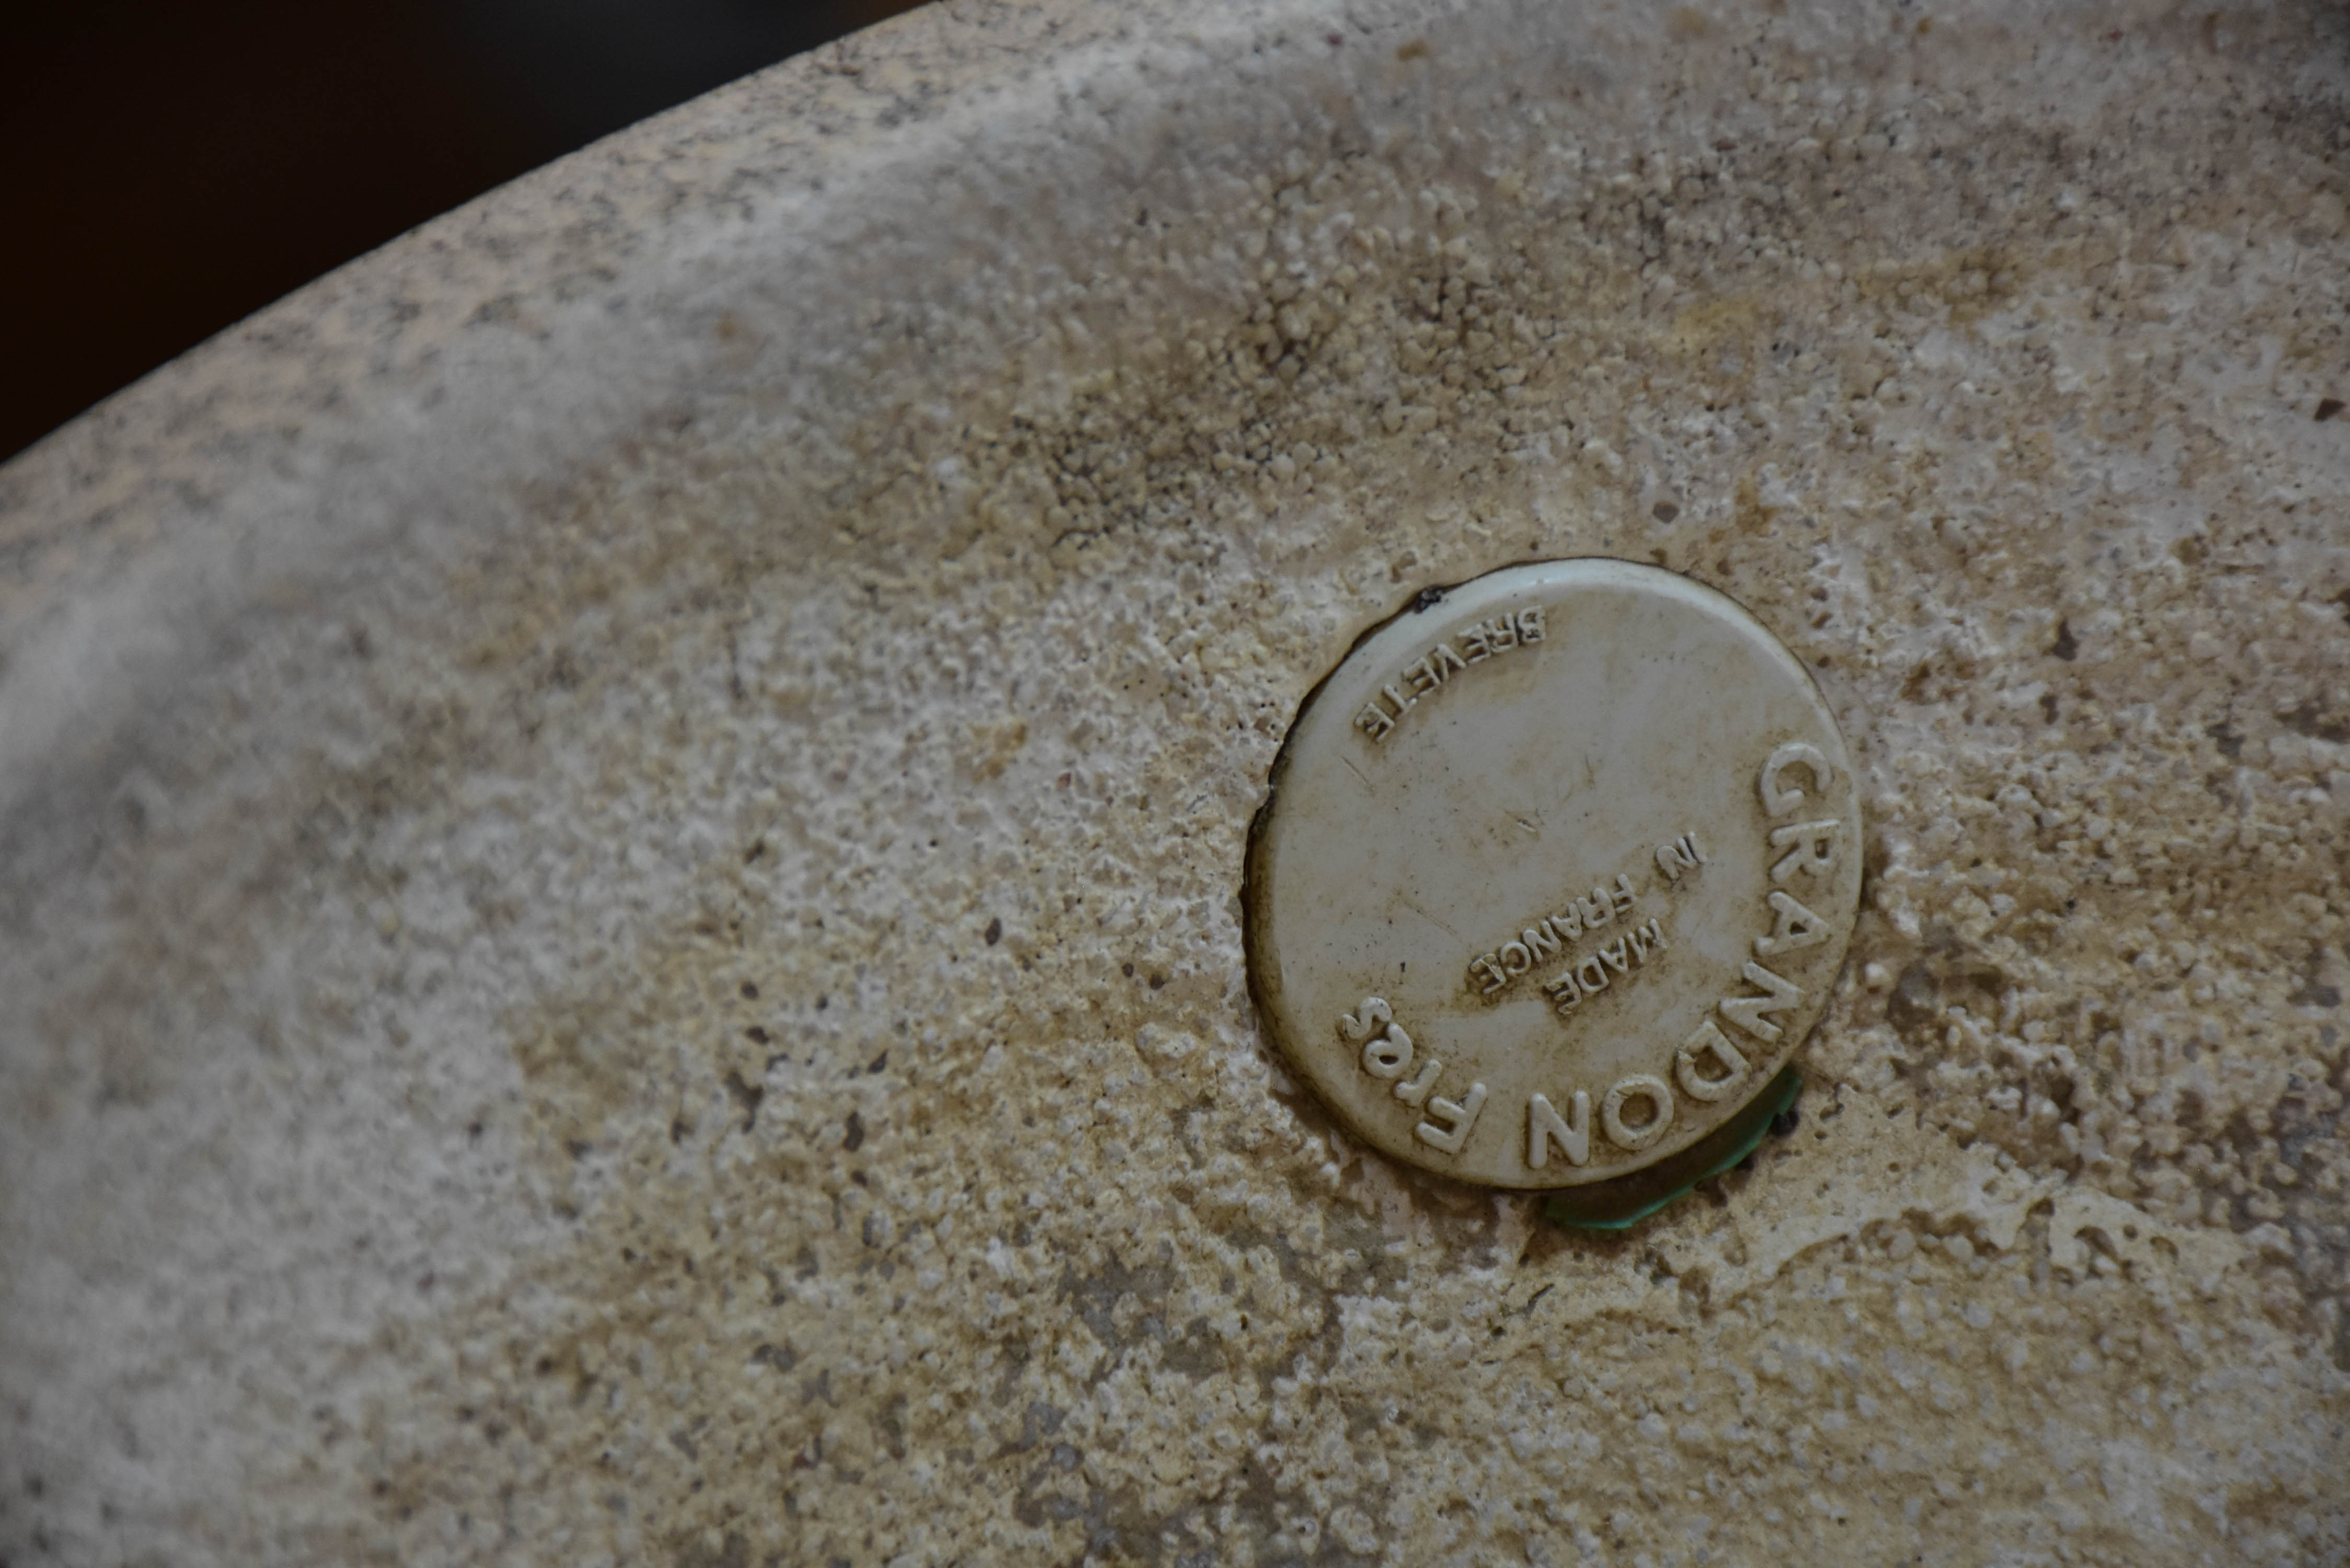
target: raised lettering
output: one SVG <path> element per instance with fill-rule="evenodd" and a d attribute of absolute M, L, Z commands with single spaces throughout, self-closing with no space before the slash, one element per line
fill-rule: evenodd
<path fill-rule="evenodd" d="M 1686 872 L 1704 863 L 1706 859 L 1693 834 L 1684 834 L 1672 842 L 1658 846 L 1654 853 L 1654 859 L 1669 881 L 1677 882 Z"/>
<path fill-rule="evenodd" d="M 1628 1151 L 1638 1151 L 1656 1142 L 1671 1124 L 1674 1107 L 1670 1088 L 1661 1080 L 1648 1075 L 1632 1075 L 1621 1080 L 1610 1088 L 1602 1105 L 1601 1124 L 1611 1142 Z M 1636 1098 L 1648 1100 L 1650 1109 L 1647 1118 L 1635 1126 L 1627 1123 L 1623 1115 L 1627 1105 Z"/>
<path fill-rule="evenodd" d="M 1776 919 L 1773 932 L 1755 939 L 1752 945 L 1757 956 L 1765 957 L 1819 945 L 1827 940 L 1827 923 L 1783 890 L 1773 890 L 1766 899 Z"/>
<path fill-rule="evenodd" d="M 1764 988 L 1768 994 L 1762 996 L 1726 998 L 1718 1002 L 1719 1012 L 1748 1033 L 1767 1043 L 1775 1043 L 1783 1033 L 1779 1025 L 1762 1016 L 1765 1013 L 1790 1011 L 1798 1005 L 1802 995 L 1799 988 L 1751 960 L 1743 965 L 1742 972 L 1747 982 Z"/>
<path fill-rule="evenodd" d="M 1484 996 L 1494 996 L 1524 974 L 1547 968 L 1555 961 L 1575 962 L 1574 944 L 1620 918 L 1628 924 L 1636 919 L 1639 892 L 1628 874 L 1618 873 L 1609 884 L 1596 886 L 1586 895 L 1566 899 L 1564 908 L 1538 917 L 1496 948 L 1470 961 L 1470 981 Z M 1649 920 L 1640 929 L 1656 933 L 1628 950 L 1621 939 L 1608 950 L 1608 959 L 1618 974 L 1663 947 L 1661 929 Z M 1553 1000 L 1570 1007 L 1581 999 L 1569 971 L 1565 979 L 1543 981 L 1544 988 L 1554 992 Z"/>
<path fill-rule="evenodd" d="M 1409 1034 L 1393 1020 L 1391 1005 L 1383 998 L 1367 995 L 1355 1013 L 1342 1015 L 1336 1026 L 1342 1037 L 1350 1041 L 1365 1041 L 1359 1060 L 1364 1070 L 1378 1079 L 1391 1080 L 1399 1076 L 1412 1059 L 1414 1045 Z"/>
<path fill-rule="evenodd" d="M 1390 1080 L 1399 1077 L 1412 1060 L 1414 1045 L 1409 1034 L 1399 1024 L 1389 1023 L 1384 1033 L 1366 1043 L 1361 1053 L 1361 1065 L 1366 1072 L 1378 1078 Z"/>
<path fill-rule="evenodd" d="M 1788 769 L 1800 763 L 1811 773 L 1814 791 L 1825 793 L 1833 776 L 1833 769 L 1823 753 L 1807 742 L 1791 742 L 1775 748 L 1764 763 L 1758 779 L 1758 789 L 1767 815 L 1773 817 L 1785 815 L 1797 808 L 1807 792 L 1783 781 L 1783 776 Z"/>
<path fill-rule="evenodd" d="M 1367 703 L 1353 722 L 1375 741 L 1382 740 L 1399 725 L 1404 714 L 1423 697 L 1434 695 L 1451 676 L 1526 642 L 1540 640 L 1544 612 L 1539 607 L 1513 616 L 1505 612 L 1490 621 L 1479 620 L 1432 645 L 1378 690 L 1388 706 L 1383 710 L 1377 702 Z"/>
<path fill-rule="evenodd" d="M 1419 1122 L 1414 1131 L 1419 1140 L 1447 1154 L 1459 1154 L 1487 1096 L 1487 1087 L 1481 1082 L 1473 1082 L 1463 1100 L 1458 1104 L 1443 1097 L 1432 1097 L 1427 1102 L 1430 1119 Z M 1447 1126 L 1437 1126 L 1440 1119 Z"/>
<path fill-rule="evenodd" d="M 1825 819 L 1791 825 L 1772 830 L 1768 842 L 1773 849 L 1791 848 L 1791 852 L 1772 867 L 1772 880 L 1783 883 L 1799 871 L 1815 877 L 1824 876 L 1834 865 L 1838 819 Z"/>
<path fill-rule="evenodd" d="M 1706 1018 L 1677 1050 L 1674 1074 L 1681 1088 L 1694 1099 L 1710 1103 L 1726 1097 L 1746 1075 L 1750 1064 L 1711 1020 Z M 1711 1055 L 1721 1069 L 1720 1076 L 1707 1076 L 1700 1071 L 1700 1057 Z"/>
<path fill-rule="evenodd" d="M 1581 1166 L 1588 1162 L 1590 1137 L 1591 1104 L 1588 1093 L 1576 1089 L 1570 1101 L 1572 1121 L 1561 1117 L 1544 1095 L 1535 1092 L 1528 1102 L 1526 1165 L 1531 1168 L 1541 1169 L 1548 1167 L 1551 1146 L 1555 1144 L 1571 1165 Z"/>
<path fill-rule="evenodd" d="M 1396 1083 L 1393 1092 L 1396 1098 L 1417 1108 L 1425 1101 L 1441 1072 L 1442 1064 L 1440 1059 L 1431 1057 L 1427 1059 L 1420 1071 L 1410 1081 Z"/>
<path fill-rule="evenodd" d="M 1635 901 L 1635 894 L 1627 876 L 1619 873 L 1612 895 L 1615 905 L 1615 913 L 1620 915 L 1628 913 Z"/>
<path fill-rule="evenodd" d="M 1628 973 L 1629 962 L 1626 939 L 1620 937 L 1614 942 L 1601 947 L 1598 950 L 1598 956 L 1619 973 Z"/>

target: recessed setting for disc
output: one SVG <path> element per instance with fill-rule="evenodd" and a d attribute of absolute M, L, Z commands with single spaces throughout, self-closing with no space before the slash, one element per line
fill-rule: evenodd
<path fill-rule="evenodd" d="M 1822 1013 L 1858 910 L 1862 836 L 1850 759 L 1831 712 L 1803 665 L 1752 616 L 1728 597 L 1665 569 L 1585 558 L 1512 566 L 1432 596 L 1366 637 L 1305 702 L 1278 758 L 1251 844 L 1246 899 L 1252 987 L 1267 1026 L 1295 1068 L 1358 1137 L 1390 1157 L 1466 1181 L 1514 1189 L 1558 1189 L 1628 1176 L 1687 1149 L 1730 1121 L 1774 1077 Z"/>

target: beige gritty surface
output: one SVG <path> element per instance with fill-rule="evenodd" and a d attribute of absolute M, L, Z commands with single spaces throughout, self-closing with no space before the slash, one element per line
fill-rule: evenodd
<path fill-rule="evenodd" d="M 301 293 L 0 471 L 0 1558 L 43 1563 L 2326 1563 L 2350 1554 L 2350 1234 L 2341 1108 L 2350 1084 L 2350 598 L 2343 14 L 2334 6 L 1280 5 L 945 6 L 793 64 L 565 161 Z M 1288 716 L 1357 632 L 1419 587 L 1534 555 L 1660 560 L 1737 596 L 1817 670 L 1862 768 L 1869 881 L 1845 981 L 1809 1046 L 1801 1127 L 1738 1173 L 1620 1239 L 1548 1230 L 1530 1199 L 1441 1186 L 1362 1154 L 1273 1066 L 1243 992 L 1236 889 L 1244 832 Z"/>

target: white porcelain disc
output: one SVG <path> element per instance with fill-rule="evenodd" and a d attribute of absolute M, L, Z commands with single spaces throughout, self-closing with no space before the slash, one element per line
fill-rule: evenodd
<path fill-rule="evenodd" d="M 1669 571 L 1609 559 L 1513 566 L 1421 601 L 1367 637 L 1308 699 L 1282 752 L 1252 848 L 1248 895 L 1252 980 L 1263 1014 L 1289 1060 L 1357 1136 L 1391 1157 L 1469 1181 L 1526 1189 L 1571 1186 L 1626 1174 L 1688 1147 L 1736 1112 L 1780 1069 L 1822 1012 L 1857 914 L 1863 839 L 1850 761 L 1831 712 L 1804 667 L 1762 625 L 1730 598 Z"/>

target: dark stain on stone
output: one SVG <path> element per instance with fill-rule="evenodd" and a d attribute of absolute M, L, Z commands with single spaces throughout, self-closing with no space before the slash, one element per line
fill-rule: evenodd
<path fill-rule="evenodd" d="M 758 1112 L 765 1092 L 764 1086 L 747 1084 L 737 1070 L 729 1070 L 723 1082 L 729 1095 L 742 1108 L 743 1115 L 743 1130 L 747 1133 L 754 1127 Z"/>
<path fill-rule="evenodd" d="M 2057 659 L 2068 661 L 2074 660 L 2077 657 L 2078 644 L 2070 628 L 2068 618 L 2060 618 L 2054 639 L 2049 650 Z"/>
<path fill-rule="evenodd" d="M 1953 939 L 1940 943 L 1905 967 L 1886 1002 L 1886 1020 L 1903 1036 L 1930 1035 L 1940 1028 L 1943 1010 L 1969 992 L 1993 1010 L 2011 983 L 2007 973 L 1994 963 L 1962 950 Z M 1939 1055 L 1939 1046 L 1928 1055 Z"/>
<path fill-rule="evenodd" d="M 1066 1270 L 1056 1288 L 1056 1297 L 1074 1305 L 1081 1320 L 1105 1349 L 1115 1351 L 1133 1343 L 1138 1334 L 1146 1332 L 1139 1326 L 1134 1334 L 1120 1334 L 1116 1327 L 1112 1317 L 1118 1302 L 1130 1294 L 1142 1309 L 1162 1308 L 1175 1282 L 1171 1244 L 1161 1242 L 1157 1262 L 1129 1268 L 1113 1251 L 1098 1272 L 1082 1277 L 1073 1270 Z"/>
<path fill-rule="evenodd" d="M 1037 1496 L 1039 1487 L 1055 1476 L 1049 1460 L 1025 1479 L 1014 1503 L 1014 1515 L 1033 1529 L 1055 1524 L 1074 1527 L 1083 1532 L 1083 1546 L 1070 1562 L 1138 1563 L 1146 1568 L 1209 1568 L 1229 1560 L 1204 1533 L 1209 1527 L 1206 1506 L 1188 1503 L 1161 1517 L 1146 1512 L 1139 1486 L 1132 1483 L 1112 1490 L 1088 1487 L 1082 1501 L 1061 1493 Z M 1262 1547 L 1269 1547 L 1279 1526 L 1277 1501 L 1268 1496 L 1261 1508 L 1243 1508 L 1236 1521 Z M 1259 1549 L 1249 1560 L 1290 1568 L 1307 1568 L 1307 1564 L 1352 1564 L 1354 1559 L 1329 1555 L 1333 1544 L 1326 1535 L 1321 1550 L 1309 1556 Z"/>
<path fill-rule="evenodd" d="M 1023 1452 L 1034 1449 L 1041 1439 L 1057 1435 L 1066 1417 L 1065 1410 L 1045 1401 L 1031 1401 L 1023 1413 L 1020 1437 L 1009 1446 L 1011 1450 Z"/>
<path fill-rule="evenodd" d="M 983 934 L 986 944 L 990 946 L 995 945 L 1001 940 L 1003 934 L 1003 924 L 1000 918 L 992 918 Z"/>
<path fill-rule="evenodd" d="M 853 1153 L 862 1147 L 868 1131 L 861 1116 L 857 1111 L 853 1110 L 848 1113 L 845 1122 L 844 1149 Z"/>
<path fill-rule="evenodd" d="M 2322 946 L 2313 942 L 2305 967 L 2302 985 L 2286 999 L 2293 1005 L 2331 1008 L 2339 1006 L 2342 1001 L 2340 988 L 2322 981 L 2321 973 L 2325 955 Z"/>
<path fill-rule="evenodd" d="M 2240 757 L 2243 747 L 2244 735 L 2225 720 L 2220 722 L 2207 727 L 2205 733 L 2213 740 L 2223 756 L 2232 761 Z"/>
<path fill-rule="evenodd" d="M 724 1533 L 720 1547 L 711 1548 L 697 1533 L 681 1538 L 672 1547 L 675 1568 L 751 1568 L 750 1546 L 746 1537 L 737 1531 Z"/>
<path fill-rule="evenodd" d="M 2329 715 L 2315 699 L 2309 699 L 2293 709 L 2277 714 L 2279 722 L 2297 734 L 2335 744 L 2350 742 L 2350 718 Z"/>
<path fill-rule="evenodd" d="M 1228 1358 L 1216 1336 L 1211 1334 L 1204 1317 L 1193 1317 L 1178 1334 L 1169 1334 L 1162 1319 L 1154 1316 L 1144 1319 L 1139 1327 L 1161 1341 L 1159 1358 L 1162 1366 L 1197 1379 L 1208 1377 L 1228 1368 Z"/>
<path fill-rule="evenodd" d="M 1922 957 L 1904 968 L 1887 1001 L 1887 1019 L 1898 1032 L 1906 1033 L 1931 1025 L 1939 1012 L 1940 1003 L 1930 965 Z"/>
<path fill-rule="evenodd" d="M 2333 397 L 2321 398 L 2315 409 L 2314 417 L 2317 422 L 2324 422 L 2331 420 L 2344 409 L 2345 404 L 2344 400 Z"/>

